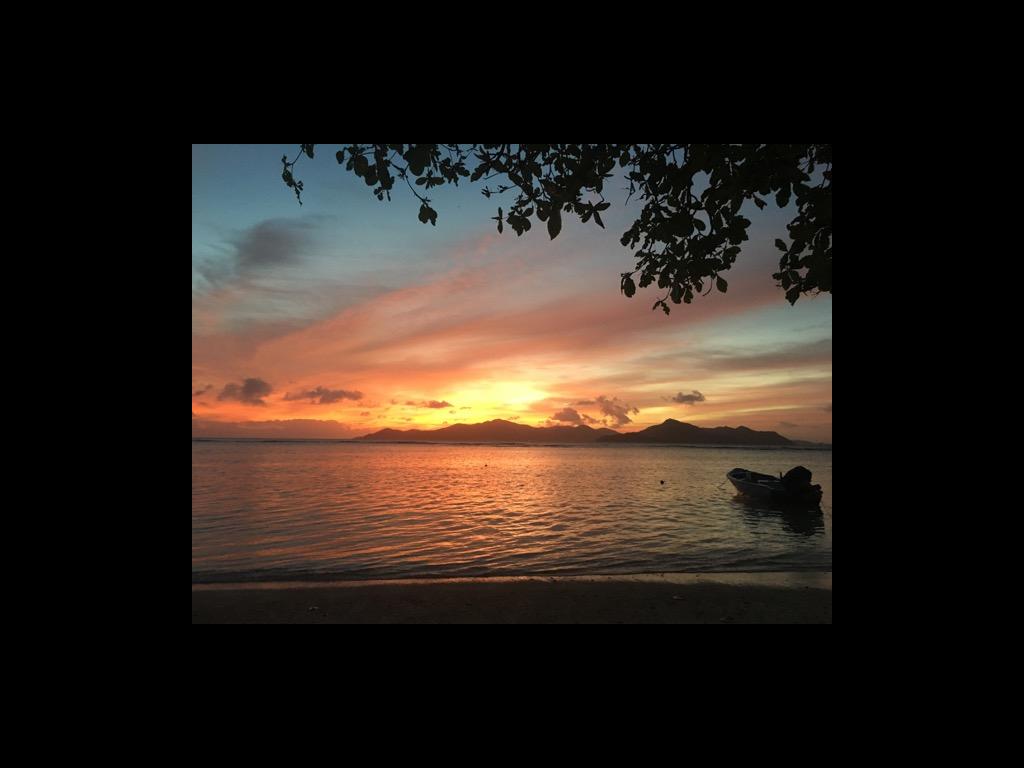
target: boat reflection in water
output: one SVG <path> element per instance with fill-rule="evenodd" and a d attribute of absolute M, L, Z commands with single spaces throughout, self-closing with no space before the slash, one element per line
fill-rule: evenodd
<path fill-rule="evenodd" d="M 773 502 L 767 499 L 761 499 L 738 493 L 732 500 L 733 504 L 740 508 L 746 522 L 755 528 L 762 525 L 780 524 L 786 532 L 805 536 L 824 535 L 825 531 L 824 515 L 820 507 Z"/>

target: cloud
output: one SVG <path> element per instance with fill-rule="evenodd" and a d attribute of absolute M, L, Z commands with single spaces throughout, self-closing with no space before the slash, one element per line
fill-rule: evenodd
<path fill-rule="evenodd" d="M 552 421 L 574 423 L 572 424 L 598 423 L 598 420 L 593 418 L 588 415 L 579 413 L 574 409 L 570 407 L 566 407 L 554 414 L 551 418 Z"/>
<path fill-rule="evenodd" d="M 616 396 L 610 399 L 603 395 L 596 398 L 596 403 L 600 408 L 601 412 L 607 417 L 606 421 L 611 420 L 615 426 L 622 426 L 632 421 L 628 414 L 633 413 L 634 415 L 639 413 L 639 409 L 620 401 Z"/>
<path fill-rule="evenodd" d="M 286 393 L 283 399 L 286 401 L 309 400 L 318 402 L 320 404 L 331 404 L 345 399 L 352 400 L 359 400 L 363 398 L 363 393 L 358 391 L 336 390 L 329 390 L 322 386 L 318 386 L 314 389 L 303 392 L 290 393 Z"/>
<path fill-rule="evenodd" d="M 311 438 L 328 439 L 346 439 L 362 435 L 366 432 L 354 430 L 345 424 L 331 420 L 300 419 L 235 422 L 194 419 L 192 423 L 192 433 L 193 437 L 307 439 Z"/>
<path fill-rule="evenodd" d="M 830 403 L 822 409 L 824 410 L 824 411 L 828 413 L 832 413 L 832 403 Z"/>
<path fill-rule="evenodd" d="M 446 401 L 429 400 L 431 401 L 422 401 L 418 402 L 412 401 L 406 401 L 405 405 L 409 406 L 434 409 L 449 408 L 454 408 L 453 404 Z"/>
<path fill-rule="evenodd" d="M 581 406 L 588 406 L 597 405 L 596 401 L 592 400 L 581 400 L 574 403 L 574 405 Z"/>
<path fill-rule="evenodd" d="M 574 408 L 567 407 L 553 414 L 551 419 L 555 421 L 566 422 L 577 424 L 583 424 L 582 417 Z"/>
<path fill-rule="evenodd" d="M 685 394 L 681 391 L 669 399 L 672 401 L 678 403 L 691 405 L 700 402 L 704 402 L 706 398 L 702 393 L 696 390 L 692 390 L 690 394 Z"/>
<path fill-rule="evenodd" d="M 710 370 L 735 371 L 771 370 L 780 368 L 791 369 L 801 367 L 832 366 L 832 338 L 823 338 L 812 342 L 793 344 L 779 344 L 767 351 L 752 352 L 748 349 L 721 349 L 698 352 L 692 361 Z"/>
<path fill-rule="evenodd" d="M 217 289 L 274 267 L 298 263 L 303 253 L 309 249 L 311 242 L 310 234 L 314 226 L 313 220 L 269 219 L 244 230 L 235 238 L 221 244 L 215 253 L 202 256 L 193 253 L 193 270 L 202 280 L 198 288 L 201 293 L 210 288 Z M 194 291 L 198 287 L 193 279 Z"/>
<path fill-rule="evenodd" d="M 300 253 L 308 246 L 310 222 L 281 219 L 271 219 L 249 228 L 235 242 L 235 256 L 238 264 L 242 269 L 298 262 Z"/>
<path fill-rule="evenodd" d="M 242 384 L 230 383 L 225 386 L 217 397 L 220 401 L 231 400 L 251 405 L 265 406 L 266 402 L 262 398 L 270 394 L 273 386 L 258 378 L 246 378 Z"/>
<path fill-rule="evenodd" d="M 194 391 L 192 396 L 196 397 L 200 396 L 213 389 L 213 384 L 207 384 L 199 389 Z"/>
<path fill-rule="evenodd" d="M 784 421 L 780 421 L 779 424 L 780 427 L 795 429 L 795 428 L 799 428 L 799 425 L 791 422 Z"/>
<path fill-rule="evenodd" d="M 359 414 L 361 416 L 369 416 L 372 414 L 368 411 L 364 411 Z"/>

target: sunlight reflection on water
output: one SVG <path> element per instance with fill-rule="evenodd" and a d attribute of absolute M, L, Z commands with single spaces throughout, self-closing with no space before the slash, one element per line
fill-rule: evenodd
<path fill-rule="evenodd" d="M 559 446 L 429 445 L 293 442 L 192 442 L 192 580 L 290 578 L 317 575 L 357 578 L 690 571 L 831 570 L 832 452 L 814 451 L 607 445 Z M 771 509 L 737 496 L 724 474 L 736 466 L 774 474 L 799 464 L 808 467 L 825 490 L 820 514 Z"/>

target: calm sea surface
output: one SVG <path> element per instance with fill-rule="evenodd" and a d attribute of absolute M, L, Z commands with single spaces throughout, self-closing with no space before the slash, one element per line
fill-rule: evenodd
<path fill-rule="evenodd" d="M 608 574 L 628 572 L 826 570 L 832 569 L 832 451 L 599 445 L 555 447 L 523 446 L 193 441 L 192 446 L 192 581 L 318 577 L 377 578 L 535 574 Z M 736 466 L 776 475 L 796 465 L 806 466 L 823 488 L 822 513 L 784 512 L 739 498 L 724 474 Z"/>

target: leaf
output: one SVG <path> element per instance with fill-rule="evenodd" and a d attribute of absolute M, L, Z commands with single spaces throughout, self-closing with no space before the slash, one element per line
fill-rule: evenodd
<path fill-rule="evenodd" d="M 603 228 L 604 228 L 604 225 L 597 210 L 595 209 L 593 216 L 594 215 L 595 222 Z"/>
<path fill-rule="evenodd" d="M 408 164 L 410 171 L 416 176 L 421 175 L 429 159 L 429 152 L 424 148 L 418 146 L 410 148 L 405 154 L 404 157 Z"/>
<path fill-rule="evenodd" d="M 548 232 L 551 240 L 555 239 L 561 231 L 562 224 L 560 207 L 557 205 L 552 205 L 549 214 L 547 225 Z"/>
<path fill-rule="evenodd" d="M 777 238 L 775 240 L 775 246 L 779 249 L 785 253 L 788 249 L 785 243 L 781 239 Z"/>
<path fill-rule="evenodd" d="M 340 150 L 336 153 L 336 157 L 338 164 L 342 164 L 344 161 L 344 150 Z"/>
<path fill-rule="evenodd" d="M 636 287 L 631 277 L 627 275 L 622 279 L 622 292 L 628 297 L 632 297 L 636 291 Z"/>
<path fill-rule="evenodd" d="M 418 215 L 419 220 L 423 223 L 427 223 L 429 221 L 434 227 L 436 224 L 437 212 L 425 204 L 422 204 Z"/>
<path fill-rule="evenodd" d="M 719 276 L 716 280 L 716 284 L 718 291 L 722 293 L 726 293 L 728 288 L 728 284 L 725 279 Z"/>

